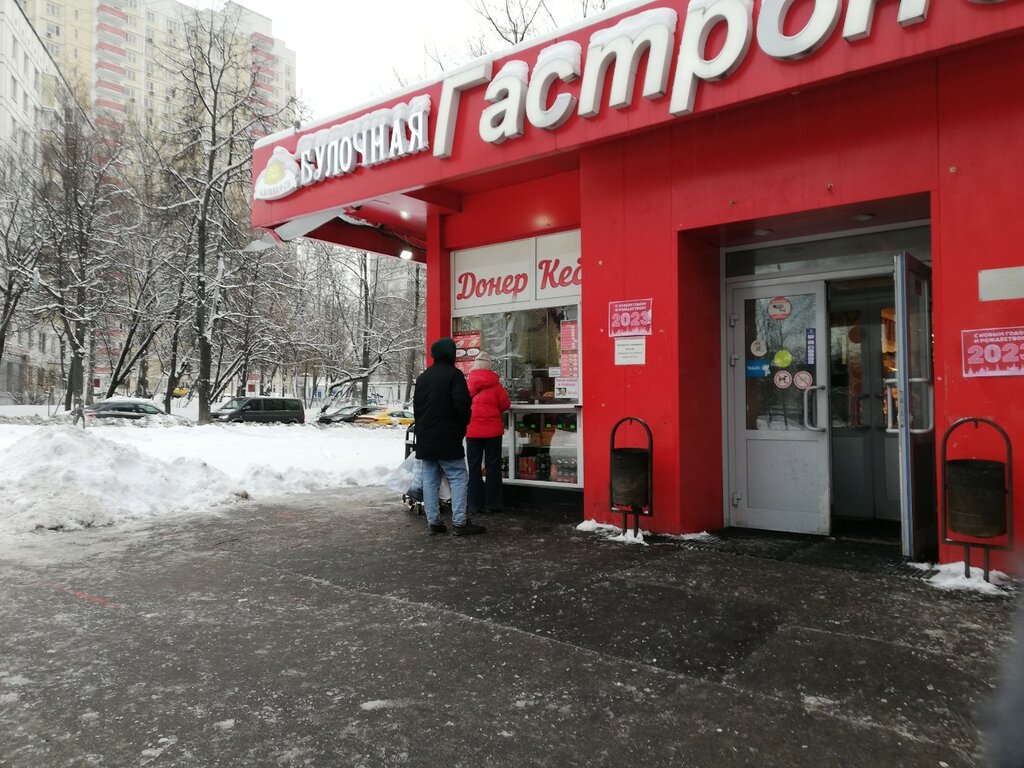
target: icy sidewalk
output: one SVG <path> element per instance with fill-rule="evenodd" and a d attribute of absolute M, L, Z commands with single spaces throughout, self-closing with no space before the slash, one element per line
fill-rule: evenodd
<path fill-rule="evenodd" d="M 21 768 L 56 768 L 69 765 L 564 766 L 922 766 L 978 766 L 976 724 L 1007 637 L 1011 600 L 935 591 L 913 573 L 853 570 L 704 549 L 687 542 L 649 540 L 649 546 L 623 546 L 536 513 L 488 516 L 488 535 L 466 539 L 425 535 L 423 519 L 406 514 L 391 491 L 355 488 L 278 503 L 241 502 L 217 518 L 184 517 L 127 537 L 106 529 L 34 536 L 32 557 L 0 557 L 0 733 L 0 762 Z"/>

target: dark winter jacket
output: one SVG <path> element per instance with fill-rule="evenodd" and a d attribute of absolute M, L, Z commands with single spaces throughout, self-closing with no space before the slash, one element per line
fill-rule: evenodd
<path fill-rule="evenodd" d="M 497 374 L 491 370 L 475 369 L 470 372 L 467 383 L 472 401 L 472 417 L 466 432 L 467 438 L 491 438 L 501 436 L 505 430 L 501 415 L 511 407 L 511 401 Z"/>
<path fill-rule="evenodd" d="M 417 378 L 414 399 L 416 456 L 421 459 L 457 459 L 464 456 L 463 441 L 471 414 L 471 401 L 465 375 L 454 366 L 456 348 L 452 338 L 445 338 L 433 343 L 430 353 L 435 362 Z"/>

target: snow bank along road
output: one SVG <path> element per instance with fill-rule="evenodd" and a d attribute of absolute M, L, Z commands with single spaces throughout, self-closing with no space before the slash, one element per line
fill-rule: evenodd
<path fill-rule="evenodd" d="M 380 484 L 388 471 L 403 461 L 404 427 L 367 428 L 352 426 L 221 424 L 199 427 L 112 421 L 85 430 L 71 426 L 0 424 L 0 537 L 23 534 L 41 528 L 68 530 L 189 513 L 204 514 L 244 497 L 256 499 L 335 488 Z"/>

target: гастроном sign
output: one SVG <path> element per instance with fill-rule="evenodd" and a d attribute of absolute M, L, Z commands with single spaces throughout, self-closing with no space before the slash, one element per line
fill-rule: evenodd
<path fill-rule="evenodd" d="M 626 16 L 612 26 L 591 34 L 584 59 L 582 45 L 569 39 L 542 48 L 533 62 L 510 60 L 494 75 L 492 60 L 479 61 L 444 78 L 432 135 L 428 140 L 429 95 L 422 94 L 406 102 L 300 137 L 295 155 L 283 147 L 277 146 L 253 187 L 256 200 L 279 200 L 306 186 L 430 150 L 435 158 L 449 158 L 452 151 L 462 92 L 486 85 L 486 106 L 478 118 L 478 133 L 483 142 L 498 144 L 523 137 L 527 121 L 535 130 L 556 131 L 574 117 L 590 120 L 600 115 L 606 75 L 612 76 L 607 107 L 621 109 L 631 106 L 637 87 L 644 99 L 654 100 L 669 96 L 667 112 L 675 117 L 691 113 L 700 81 L 721 81 L 733 74 L 749 55 L 754 39 L 762 53 L 781 62 L 803 59 L 823 47 L 840 25 L 843 39 L 850 43 L 870 36 L 877 0 L 848 0 L 844 14 L 842 0 L 816 0 L 804 27 L 790 35 L 784 32 L 792 0 L 762 0 L 755 24 L 752 0 L 694 0 L 689 3 L 677 43 L 678 14 L 673 8 L 654 8 Z M 900 0 L 897 21 L 903 28 L 926 21 L 930 0 Z M 723 45 L 712 59 L 705 58 L 706 39 L 717 26 L 725 30 Z M 557 91 L 557 84 L 581 80 L 577 95 Z M 642 84 L 635 83 L 642 59 L 647 58 Z M 959 0 L 990 6 L 1007 0 Z M 671 89 L 668 85 L 674 59 L 675 63 Z"/>

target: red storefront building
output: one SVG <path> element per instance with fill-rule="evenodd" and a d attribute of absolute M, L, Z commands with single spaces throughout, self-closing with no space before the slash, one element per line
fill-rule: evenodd
<path fill-rule="evenodd" d="M 734 526 L 823 534 L 873 524 L 901 538 L 906 556 L 961 560 L 962 549 L 942 543 L 942 441 L 947 429 L 964 416 L 996 421 L 1024 456 L 1024 191 L 1024 3 L 959 0 L 664 0 L 628 4 L 537 42 L 473 62 L 430 83 L 258 143 L 254 153 L 254 224 L 276 240 L 310 237 L 427 263 L 429 340 L 452 333 L 469 360 L 480 346 L 491 352 L 516 404 L 506 440 L 508 482 L 582 494 L 585 517 L 617 522 L 609 507 L 609 434 L 622 416 L 642 417 L 653 429 L 655 514 L 643 523 L 652 532 L 680 533 Z M 970 425 L 949 439 L 948 456 L 1005 460 L 1004 445 L 989 428 Z M 1012 510 L 1020 532 L 1024 509 L 1019 493 Z M 993 565 L 1010 568 L 1009 557 L 997 551 Z M 1024 460 L 1008 467 L 1024 478 Z"/>

